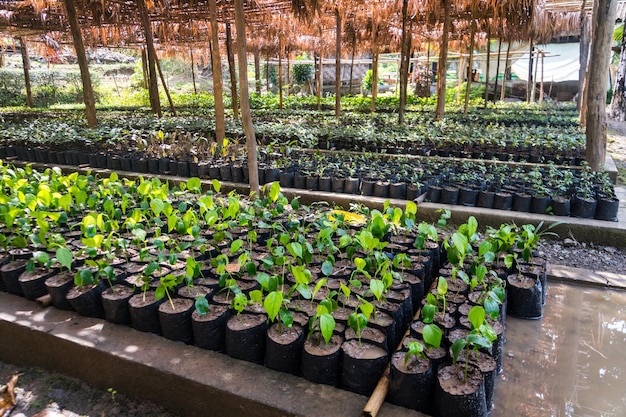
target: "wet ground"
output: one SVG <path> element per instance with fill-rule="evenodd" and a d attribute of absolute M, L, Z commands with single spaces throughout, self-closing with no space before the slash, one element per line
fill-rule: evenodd
<path fill-rule="evenodd" d="M 509 317 L 503 367 L 496 389 L 496 405 L 491 417 L 519 416 L 534 417 L 558 416 L 579 417 L 626 417 L 626 358 L 623 353 L 626 346 L 626 292 L 615 291 L 570 284 L 550 283 L 544 318 L 536 321 L 526 321 Z"/>

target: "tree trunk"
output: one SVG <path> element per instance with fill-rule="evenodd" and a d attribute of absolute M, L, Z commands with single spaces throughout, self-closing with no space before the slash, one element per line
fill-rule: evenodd
<path fill-rule="evenodd" d="M 466 87 L 465 95 L 464 100 L 464 109 L 463 113 L 467 114 L 470 92 L 472 86 L 473 80 L 473 60 L 474 42 L 476 27 L 476 22 L 477 21 L 473 20 L 471 30 L 470 49 L 468 67 Z"/>
<path fill-rule="evenodd" d="M 247 69 L 247 58 L 246 39 L 245 20 L 243 0 L 235 0 L 235 20 L 237 36 L 237 51 L 239 71 L 239 78 L 241 102 L 241 109 L 243 126 L 246 137 L 248 160 L 249 182 L 251 195 L 258 196 L 260 191 L 258 171 L 257 150 L 257 146 L 250 108 L 249 101 L 249 91 Z"/>
<path fill-rule="evenodd" d="M 615 120 L 622 121 L 626 121 L 626 36 L 622 37 L 620 56 L 616 76 L 616 81 L 610 106 L 609 113 L 609 117 Z"/>
<path fill-rule="evenodd" d="M 444 20 L 442 37 L 439 58 L 437 72 L 437 102 L 435 120 L 442 120 L 445 111 L 446 89 L 447 56 L 448 54 L 448 44 L 450 25 L 450 0 L 443 0 L 444 14 Z"/>
<path fill-rule="evenodd" d="M 165 78 L 161 68 L 159 59 L 158 58 L 155 53 L 155 62 L 164 90 L 165 93 L 173 115 L 175 116 L 177 115 L 169 90 L 168 86 L 167 86 Z"/>
<path fill-rule="evenodd" d="M 606 100 L 607 82 L 611 49 L 612 36 L 614 28 L 617 0 L 597 0 L 594 4 L 591 51 L 590 55 L 587 106 L 586 141 L 586 158 L 592 170 L 603 170 L 606 156 L 607 131 L 606 116 Z"/>
<path fill-rule="evenodd" d="M 74 0 L 65 0 L 65 4 L 67 13 L 68 21 L 73 40 L 81 75 L 81 79 L 83 88 L 83 98 L 85 105 L 85 110 L 88 126 L 92 128 L 97 126 L 97 121 L 95 103 L 95 97 L 89 71 L 87 59 L 75 5 Z"/>
<path fill-rule="evenodd" d="M 211 30 L 211 56 L 214 100 L 215 104 L 216 143 L 218 151 L 220 151 L 225 138 L 225 114 L 223 98 L 222 72 L 221 59 L 219 51 L 219 42 L 217 17 L 216 0 L 209 0 L 209 7 Z"/>
<path fill-rule="evenodd" d="M 579 46 L 579 89 L 576 102 L 577 102 L 577 108 L 582 111 L 584 110 L 583 101 L 586 74 L 589 56 L 590 40 L 590 24 L 588 15 L 583 11 L 580 18 L 580 26 L 581 28 Z"/>
<path fill-rule="evenodd" d="M 399 78 L 400 82 L 400 96 L 398 114 L 398 122 L 401 126 L 404 122 L 404 115 L 406 107 L 409 63 L 411 44 L 411 24 L 408 20 L 408 0 L 403 0 L 402 9 L 402 40 L 400 62 L 400 74 Z"/>
<path fill-rule="evenodd" d="M 261 94 L 261 90 L 260 69 L 260 54 L 258 46 L 256 46 L 254 52 L 254 60 L 255 82 L 255 86 L 256 92 L 259 96 Z"/>
<path fill-rule="evenodd" d="M 137 3 L 143 27 L 147 50 L 148 66 L 149 93 L 152 112 L 161 117 L 162 113 L 159 96 L 158 87 L 158 83 L 156 65 L 156 54 L 153 41 L 153 34 L 149 14 L 144 0 L 137 0 Z"/>
<path fill-rule="evenodd" d="M 507 43 L 507 49 L 505 61 L 505 66 L 503 75 L 503 79 L 501 92 L 500 101 L 504 101 L 505 97 L 506 81 L 506 77 L 509 65 L 510 52 L 511 46 L 511 42 L 510 39 Z"/>
<path fill-rule="evenodd" d="M 235 64 L 233 48 L 232 43 L 232 32 L 230 22 L 226 22 L 226 45 L 229 68 L 230 79 L 231 89 L 231 94 L 232 106 L 234 118 L 239 118 L 239 109 L 237 89 L 237 77 L 235 68 Z"/>
<path fill-rule="evenodd" d="M 495 103 L 495 98 L 497 93 L 498 83 L 499 74 L 500 66 L 501 54 L 502 38 L 499 38 L 498 49 L 496 72 L 496 77 L 494 85 L 493 94 L 493 100 Z M 503 77 L 503 86 L 504 84 L 504 75 Z"/>
<path fill-rule="evenodd" d="M 33 101 L 31 84 L 30 77 L 30 60 L 28 55 L 28 51 L 26 41 L 21 37 L 19 38 L 22 59 L 26 91 L 27 95 L 27 104 L 29 108 L 33 108 Z"/>
<path fill-rule="evenodd" d="M 194 94 L 197 94 L 196 78 L 195 71 L 195 63 L 194 58 L 193 51 L 190 46 L 191 71 L 194 91 Z"/>
<path fill-rule="evenodd" d="M 335 74 L 336 78 L 335 83 L 335 114 L 336 118 L 339 118 L 341 114 L 341 47 L 342 25 L 342 20 L 340 12 L 338 8 L 335 8 L 336 26 L 336 37 L 335 60 Z"/>

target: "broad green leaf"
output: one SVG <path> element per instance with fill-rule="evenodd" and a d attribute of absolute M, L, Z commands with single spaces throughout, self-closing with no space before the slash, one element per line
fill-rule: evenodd
<path fill-rule="evenodd" d="M 199 315 L 203 316 L 209 313 L 209 303 L 205 296 L 198 296 L 195 300 L 195 308 Z"/>
<path fill-rule="evenodd" d="M 357 269 L 362 271 L 363 270 L 364 270 L 367 264 L 366 260 L 362 258 L 358 257 L 356 257 L 355 259 L 354 257 L 354 262 Z"/>
<path fill-rule="evenodd" d="M 187 189 L 191 192 L 199 194 L 202 192 L 202 186 L 201 181 L 200 179 L 196 177 L 191 177 L 187 182 Z"/>
<path fill-rule="evenodd" d="M 298 242 L 290 242 L 286 247 L 290 253 L 294 258 L 301 259 L 303 254 L 303 250 L 302 245 Z"/>
<path fill-rule="evenodd" d="M 416 215 L 417 211 L 417 205 L 415 202 L 411 201 L 407 201 L 405 211 L 407 214 Z"/>
<path fill-rule="evenodd" d="M 283 300 L 283 293 L 280 291 L 273 291 L 266 296 L 263 305 L 266 312 L 268 316 L 269 320 L 273 322 L 278 314 L 281 308 Z"/>
<path fill-rule="evenodd" d="M 452 344 L 451 348 L 453 355 L 453 363 L 456 363 L 461 352 L 465 347 L 467 343 L 465 339 L 458 339 Z"/>
<path fill-rule="evenodd" d="M 276 202 L 280 194 L 280 183 L 278 182 L 273 182 L 271 185 L 270 189 L 269 196 L 272 202 Z"/>
<path fill-rule="evenodd" d="M 372 279 L 371 281 L 370 279 L 370 289 L 373 294 L 376 298 L 378 300 L 380 300 L 384 291 L 385 287 L 384 283 L 380 280 L 376 279 Z"/>
<path fill-rule="evenodd" d="M 446 295 L 448 291 L 448 287 L 447 280 L 442 276 L 441 275 L 438 279 L 437 288 L 437 294 L 441 296 Z"/>
<path fill-rule="evenodd" d="M 479 306 L 473 306 L 468 315 L 468 317 L 474 329 L 477 329 L 484 323 L 485 319 L 485 311 L 483 307 Z"/>
<path fill-rule="evenodd" d="M 155 198 L 150 201 L 150 207 L 154 215 L 158 217 L 161 213 L 165 207 L 165 203 L 160 199 Z"/>
<path fill-rule="evenodd" d="M 426 324 L 423 329 L 422 332 L 423 339 L 428 345 L 436 348 L 440 347 L 443 334 L 441 329 L 435 324 Z"/>
<path fill-rule="evenodd" d="M 230 253 L 231 255 L 234 254 L 240 250 L 244 243 L 245 242 L 241 239 L 237 239 L 231 243 L 230 249 Z"/>
<path fill-rule="evenodd" d="M 320 323 L 320 329 L 323 337 L 327 345 L 329 343 L 334 331 L 336 324 L 334 319 L 330 313 L 324 313 L 319 317 Z"/>
<path fill-rule="evenodd" d="M 221 184 L 217 179 L 213 179 L 212 182 L 213 190 L 214 188 L 215 192 L 219 193 L 221 189 Z"/>
<path fill-rule="evenodd" d="M 333 266 L 332 262 L 327 260 L 326 262 L 325 260 L 322 264 L 321 270 L 324 275 L 327 276 L 331 275 L 333 271 Z"/>
<path fill-rule="evenodd" d="M 69 270 L 71 270 L 71 268 L 73 260 L 73 256 L 72 252 L 68 249 L 64 247 L 61 247 L 56 250 L 56 254 L 55 255 L 59 263 L 64 266 Z"/>

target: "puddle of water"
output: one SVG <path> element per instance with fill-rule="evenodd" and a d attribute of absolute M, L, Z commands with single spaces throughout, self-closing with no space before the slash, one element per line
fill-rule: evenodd
<path fill-rule="evenodd" d="M 534 417 L 626 417 L 626 307 L 626 293 L 560 283 L 550 283 L 544 318 L 536 321 L 527 321 L 507 317 L 507 342 L 504 347 L 503 371 L 496 386 L 495 405 L 491 417 L 519 416 Z"/>

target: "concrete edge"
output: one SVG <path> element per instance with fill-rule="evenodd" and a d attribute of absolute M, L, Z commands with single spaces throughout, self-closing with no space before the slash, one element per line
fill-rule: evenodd
<path fill-rule="evenodd" d="M 268 369 L 258 365 L 234 359 L 226 355 L 170 341 L 160 336 L 136 331 L 129 327 L 115 325 L 102 320 L 78 316 L 75 312 L 62 311 L 52 307 L 43 308 L 24 298 L 0 292 L 0 359 L 11 363 L 42 367 L 78 378 L 102 389 L 113 388 L 123 394 L 152 401 L 184 416 L 227 416 L 284 417 L 359 416 L 367 401 L 366 397 L 328 386 L 311 383 L 302 378 Z M 421 417 L 417 412 L 385 403 L 380 411 L 379 417 Z"/>
<path fill-rule="evenodd" d="M 496 228 L 505 223 L 526 224 L 537 224 L 543 222 L 546 226 L 555 223 L 559 224 L 552 229 L 561 238 L 572 236 L 579 242 L 592 243 L 607 246 L 626 248 L 626 222 L 613 222 L 571 217 L 565 217 L 491 209 L 420 202 L 418 206 L 418 219 L 436 223 L 440 216 L 439 209 L 450 209 L 452 216 L 448 224 L 459 225 L 467 221 L 468 216 L 474 216 L 483 230 L 488 226 Z M 328 202 L 331 207 L 336 206 L 347 209 L 353 204 L 361 205 L 380 210 L 388 199 L 392 205 L 402 207 L 406 206 L 406 200 L 384 198 L 368 196 L 286 188 L 282 190 L 283 194 L 290 199 L 298 197 L 301 202 L 308 205 L 322 201 Z M 78 171 L 84 173 L 90 172 L 107 178 L 113 171 L 106 169 L 81 168 L 72 166 L 31 163 L 20 161 L 10 161 L 11 164 L 22 166 L 29 164 L 38 169 L 44 169 L 57 166 L 66 172 Z M 164 175 L 143 174 L 119 171 L 118 176 L 130 179 L 156 177 L 171 184 L 186 182 L 188 178 Z M 248 185 L 229 182 L 221 182 L 223 192 L 227 193 L 234 190 L 244 195 L 248 195 L 250 190 Z M 212 187 L 211 180 L 202 180 L 203 189 L 207 190 Z M 624 217 L 624 208 L 626 201 L 620 201 L 620 215 Z"/>
<path fill-rule="evenodd" d="M 596 271 L 580 268 L 566 266 L 562 265 L 548 264 L 547 269 L 547 279 L 555 281 L 572 283 L 597 287 L 603 287 L 609 289 L 626 291 L 626 274 L 620 274 L 602 271 Z"/>

